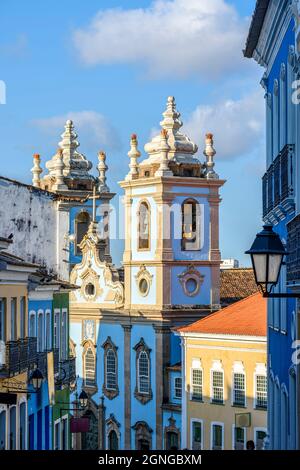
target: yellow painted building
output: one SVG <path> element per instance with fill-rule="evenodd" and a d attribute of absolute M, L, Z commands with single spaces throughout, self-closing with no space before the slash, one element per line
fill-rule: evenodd
<path fill-rule="evenodd" d="M 36 270 L 36 265 L 27 263 L 5 251 L 10 244 L 12 240 L 0 238 L 0 450 L 9 449 L 27 449 L 27 394 L 22 391 L 27 389 L 27 381 L 28 365 L 30 361 L 30 345 L 27 337 L 27 287 L 29 275 Z"/>
<path fill-rule="evenodd" d="M 267 322 L 266 302 L 258 292 L 197 322 L 177 330 L 182 340 L 182 366 L 183 388 L 182 413 L 182 448 L 198 450 L 219 450 L 246 449 L 248 441 L 253 441 L 256 449 L 261 449 L 267 432 L 267 372 L 266 368 L 267 356 L 267 347 L 266 338 Z"/>

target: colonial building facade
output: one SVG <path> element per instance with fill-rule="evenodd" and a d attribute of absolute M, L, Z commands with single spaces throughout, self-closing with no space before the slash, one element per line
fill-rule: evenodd
<path fill-rule="evenodd" d="M 182 342 L 182 376 L 184 384 L 182 402 L 182 447 L 194 450 L 245 450 L 248 441 L 253 441 L 256 449 L 262 450 L 267 433 L 267 367 L 266 340 L 267 326 L 266 322 L 267 310 L 266 301 L 258 292 L 201 320 L 177 330 Z"/>
<path fill-rule="evenodd" d="M 71 281 L 81 287 L 71 295 L 71 336 L 77 367 L 83 386 L 90 398 L 88 407 L 82 415 L 89 416 L 93 424 L 90 432 L 77 439 L 76 448 L 139 449 L 179 448 L 181 421 L 180 404 L 182 392 L 180 365 L 181 352 L 179 338 L 174 335 L 172 328 L 190 323 L 218 309 L 220 304 L 219 189 L 224 183 L 214 171 L 214 151 L 212 135 L 206 135 L 205 160 L 203 164 L 196 156 L 197 146 L 181 132 L 182 123 L 173 97 L 169 97 L 161 125 L 161 132 L 145 146 L 146 158 L 139 162 L 140 154 L 136 135 L 132 135 L 130 153 L 130 171 L 120 184 L 125 193 L 125 217 L 124 286 L 120 281 L 118 273 L 105 253 L 105 241 L 97 233 L 97 226 L 93 220 L 80 246 L 84 259 L 72 269 Z"/>
<path fill-rule="evenodd" d="M 298 292 L 300 266 L 298 245 L 300 196 L 299 187 L 299 125 L 300 113 L 298 104 L 299 70 L 299 41 L 300 7 L 299 0 L 258 0 L 256 6 L 244 53 L 246 57 L 255 59 L 265 70 L 261 83 L 265 91 L 267 145 L 266 150 L 266 172 L 263 178 L 263 218 L 265 223 L 272 224 L 286 246 L 289 253 L 286 265 L 282 269 L 277 292 L 285 292 L 289 289 Z M 268 356 L 269 398 L 268 427 L 270 435 L 270 445 L 272 449 L 300 449 L 299 436 L 299 366 L 294 359 L 295 343 L 299 337 L 299 304 L 292 299 L 270 299 L 268 307 Z"/>

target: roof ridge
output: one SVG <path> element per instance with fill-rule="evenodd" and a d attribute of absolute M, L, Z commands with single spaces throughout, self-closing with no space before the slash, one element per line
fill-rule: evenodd
<path fill-rule="evenodd" d="M 222 314 L 230 309 L 231 310 L 235 307 L 236 307 L 248 301 L 252 298 L 257 296 L 261 296 L 260 292 L 256 292 L 256 293 L 250 295 L 242 299 L 215 312 L 188 325 L 180 328 L 176 329 L 176 331 L 189 331 L 190 328 L 206 323 L 217 316 Z"/>

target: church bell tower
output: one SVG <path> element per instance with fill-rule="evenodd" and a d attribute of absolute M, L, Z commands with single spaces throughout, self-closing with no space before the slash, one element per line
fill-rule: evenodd
<path fill-rule="evenodd" d="M 146 315 L 154 318 L 159 317 L 194 320 L 199 318 L 200 313 L 219 309 L 219 283 L 220 262 L 219 239 L 219 189 L 225 182 L 218 177 L 214 169 L 214 157 L 213 136 L 207 133 L 204 154 L 206 160 L 202 163 L 196 155 L 199 147 L 181 132 L 182 124 L 174 97 L 169 97 L 161 124 L 161 132 L 145 145 L 146 158 L 139 162 L 141 156 L 136 135 L 132 135 L 129 155 L 130 161 L 130 170 L 124 181 L 120 183 L 125 192 L 125 250 L 123 260 L 125 275 L 125 308 L 135 312 L 147 312 Z"/>

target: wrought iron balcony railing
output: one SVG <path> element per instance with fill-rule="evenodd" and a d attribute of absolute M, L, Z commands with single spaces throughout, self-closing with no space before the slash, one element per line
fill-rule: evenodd
<path fill-rule="evenodd" d="M 32 337 L 28 337 L 14 341 L 10 341 L 5 344 L 5 364 L 2 365 L 1 371 L 1 375 L 8 377 L 12 377 L 21 373 L 25 372 L 31 368 L 36 364 L 37 358 L 37 339 Z"/>
<path fill-rule="evenodd" d="M 76 378 L 76 373 L 75 358 L 73 357 L 59 362 L 59 370 L 58 383 L 63 385 L 68 384 L 75 382 Z"/>
<path fill-rule="evenodd" d="M 290 198 L 293 198 L 294 194 L 294 171 L 293 167 L 294 161 L 294 145 L 286 145 L 279 154 L 270 166 L 262 179 L 263 191 L 262 189 L 263 201 L 263 217 L 265 217 L 275 208 L 282 204 Z"/>

